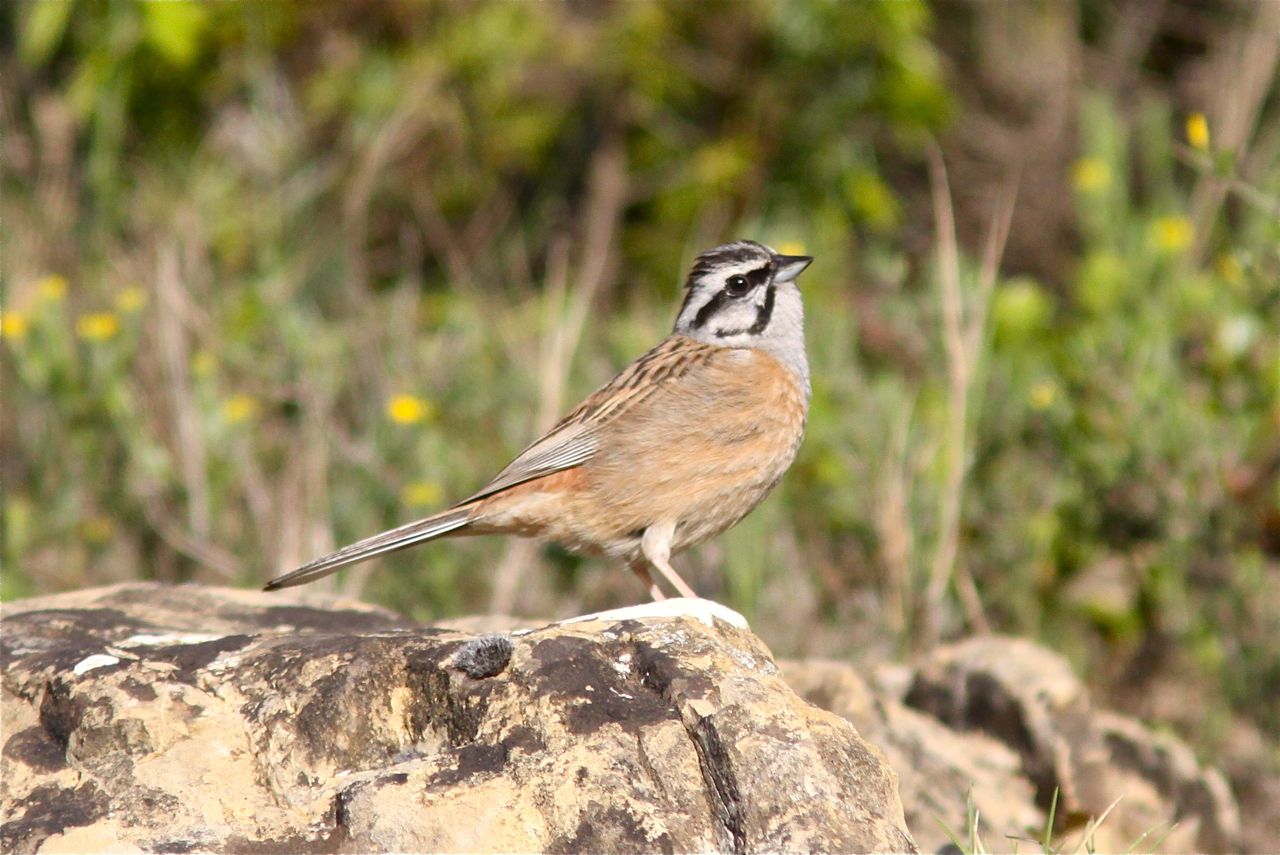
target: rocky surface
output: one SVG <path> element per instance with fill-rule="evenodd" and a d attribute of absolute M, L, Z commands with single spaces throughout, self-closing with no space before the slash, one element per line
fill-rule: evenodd
<path fill-rule="evenodd" d="M 988 851 L 1038 850 L 1056 792 L 1055 840 L 1059 851 L 1076 851 L 1091 830 L 1094 851 L 1266 851 L 1274 848 L 1265 819 L 1244 825 L 1223 776 L 1199 764 L 1185 743 L 1094 705 L 1064 659 L 1027 641 L 989 636 L 939 648 L 913 664 L 862 668 L 824 660 L 780 663 L 730 612 L 689 614 L 649 607 L 545 626 L 488 617 L 426 628 L 370 606 L 304 593 L 287 596 L 223 589 L 130 584 L 9 604 L 4 610 L 0 849 L 6 852 L 53 851 L 691 851 L 940 851 L 953 834 L 968 845 L 970 809 Z"/>
<path fill-rule="evenodd" d="M 221 589 L 130 584 L 9 604 L 4 612 L 0 650 L 3 662 L 3 851 L 548 851 L 912 851 L 893 771 L 847 720 L 805 702 L 788 687 L 764 645 L 750 632 L 713 617 L 619 615 L 498 635 L 412 625 L 380 610 L 308 595 L 282 596 Z"/>
<path fill-rule="evenodd" d="M 1187 744 L 1113 712 L 1092 707 L 1084 687 L 1063 658 L 1026 640 L 987 636 L 936 649 L 914 665 L 877 668 L 868 684 L 848 664 L 815 662 L 783 663 L 784 676 L 803 697 L 852 721 L 864 738 L 878 746 L 898 773 L 908 826 L 923 851 L 937 851 L 948 843 L 947 828 L 968 846 L 969 799 L 978 816 L 978 832 L 989 851 L 1038 850 L 1056 792 L 1054 838 L 1060 851 L 1078 851 L 1084 837 L 1092 834 L 1092 851 L 1237 852 L 1249 848 L 1265 852 L 1265 841 L 1245 841 L 1236 803 L 1222 774 L 1199 764 Z"/>

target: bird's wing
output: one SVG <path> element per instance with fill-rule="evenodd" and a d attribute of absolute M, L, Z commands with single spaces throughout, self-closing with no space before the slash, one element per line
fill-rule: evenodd
<path fill-rule="evenodd" d="M 608 383 L 587 397 L 578 407 L 522 452 L 480 491 L 457 504 L 465 505 L 524 482 L 583 464 L 596 453 L 600 427 L 620 416 L 670 382 L 711 359 L 719 348 L 679 335 L 673 335 L 634 361 Z"/>

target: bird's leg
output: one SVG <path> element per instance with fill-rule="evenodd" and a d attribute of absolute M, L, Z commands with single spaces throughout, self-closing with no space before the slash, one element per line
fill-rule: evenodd
<path fill-rule="evenodd" d="M 645 559 L 638 559 L 630 563 L 630 568 L 639 577 L 641 581 L 646 587 L 653 601 L 661 601 L 667 599 L 651 576 Z"/>
<path fill-rule="evenodd" d="M 673 586 L 683 597 L 697 598 L 697 594 L 679 575 L 671 566 L 669 562 L 671 541 L 675 530 L 675 523 L 660 523 L 647 527 L 641 541 L 641 549 L 644 556 Z"/>
<path fill-rule="evenodd" d="M 679 575 L 671 566 L 666 558 L 654 561 L 654 565 L 659 571 L 676 589 L 682 597 L 697 599 L 698 595 Z"/>

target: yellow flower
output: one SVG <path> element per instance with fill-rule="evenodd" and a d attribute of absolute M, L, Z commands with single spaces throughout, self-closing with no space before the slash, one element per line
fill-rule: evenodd
<path fill-rule="evenodd" d="M 1166 216 L 1158 218 L 1152 222 L 1149 231 L 1150 239 L 1157 249 L 1170 254 L 1179 252 L 1186 249 L 1191 243 L 1194 236 L 1194 229 L 1190 220 L 1184 216 Z"/>
<path fill-rule="evenodd" d="M 78 524 L 79 533 L 86 542 L 96 545 L 102 545 L 109 541 L 114 531 L 113 521 L 108 517 L 101 514 L 81 519 Z"/>
<path fill-rule="evenodd" d="M 110 312 L 88 313 L 77 319 L 75 329 L 77 336 L 83 340 L 93 342 L 99 342 L 109 340 L 118 334 L 120 327 L 119 321 L 116 315 Z"/>
<path fill-rule="evenodd" d="M 410 506 L 421 507 L 433 506 L 439 504 L 443 496 L 443 489 L 437 481 L 414 481 L 404 486 L 400 495 L 402 504 Z"/>
<path fill-rule="evenodd" d="M 8 311 L 0 315 L 0 338 L 16 341 L 25 338 L 28 326 L 27 318 L 18 312 Z"/>
<path fill-rule="evenodd" d="M 227 422 L 232 424 L 241 423 L 253 419 L 259 412 L 259 401 L 253 396 L 242 392 L 231 396 L 222 402 L 222 415 Z"/>
<path fill-rule="evenodd" d="M 1207 120 L 1203 113 L 1196 112 L 1189 115 L 1186 120 L 1185 129 L 1187 139 L 1191 146 L 1202 151 L 1208 151 L 1210 144 L 1210 134 Z"/>
<path fill-rule="evenodd" d="M 792 241 L 780 244 L 777 250 L 779 254 L 786 255 L 805 255 L 805 246 L 801 243 Z"/>
<path fill-rule="evenodd" d="M 1031 407 L 1035 410 L 1040 411 L 1047 410 L 1056 400 L 1058 391 L 1056 385 L 1050 380 L 1041 380 L 1032 387 L 1029 397 Z"/>
<path fill-rule="evenodd" d="M 201 378 L 206 378 L 212 374 L 216 366 L 216 362 L 212 353 L 204 349 L 200 349 L 193 356 L 191 362 L 191 369 L 194 375 Z"/>
<path fill-rule="evenodd" d="M 411 395 L 401 394 L 393 397 L 388 401 L 386 409 L 387 416 L 393 421 L 400 424 L 411 424 L 419 422 L 429 417 L 431 413 L 431 406 L 427 401 Z"/>
<path fill-rule="evenodd" d="M 1217 258 L 1216 269 L 1220 277 L 1230 285 L 1235 286 L 1241 285 L 1244 280 L 1244 270 L 1239 260 L 1232 253 L 1223 253 Z"/>
<path fill-rule="evenodd" d="M 64 298 L 68 287 L 67 281 L 63 276 L 54 274 L 45 277 L 39 281 L 38 286 L 39 293 L 45 299 L 51 301 L 58 301 Z"/>
<path fill-rule="evenodd" d="M 116 294 L 115 303 L 116 308 L 123 313 L 131 314 L 141 309 L 147 303 L 147 293 L 143 288 L 136 286 L 130 286 Z"/>
<path fill-rule="evenodd" d="M 1073 184 L 1080 192 L 1091 193 L 1103 190 L 1110 186 L 1112 177 L 1109 163 L 1097 157 L 1085 157 L 1076 162 L 1073 169 Z"/>

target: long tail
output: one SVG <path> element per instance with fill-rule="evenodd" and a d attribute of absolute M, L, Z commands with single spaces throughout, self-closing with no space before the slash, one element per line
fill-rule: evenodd
<path fill-rule="evenodd" d="M 343 567 L 419 544 L 452 532 L 466 525 L 471 512 L 470 507 L 446 510 L 441 513 L 359 541 L 269 581 L 263 588 L 268 591 L 300 585 L 325 577 Z"/>

